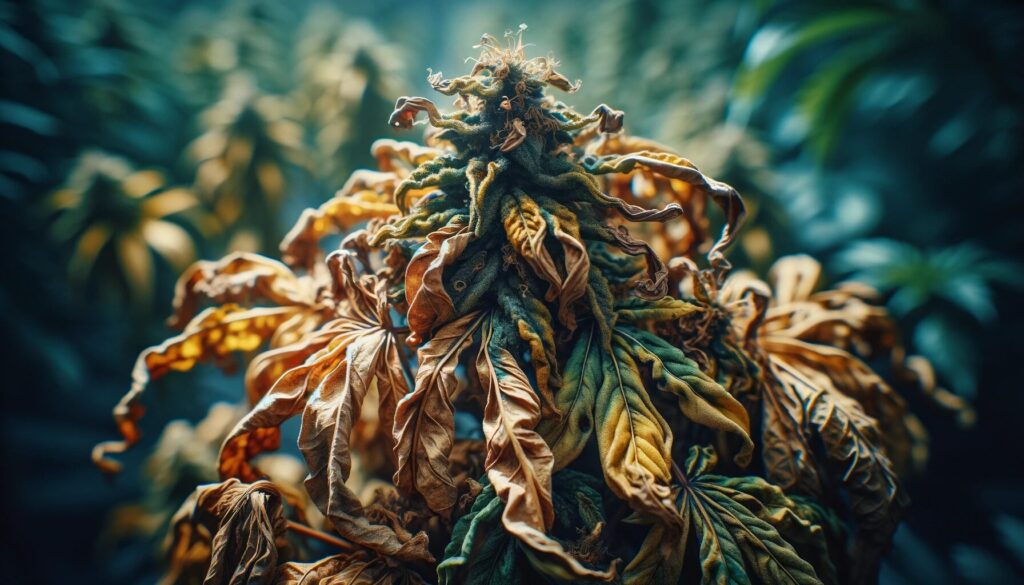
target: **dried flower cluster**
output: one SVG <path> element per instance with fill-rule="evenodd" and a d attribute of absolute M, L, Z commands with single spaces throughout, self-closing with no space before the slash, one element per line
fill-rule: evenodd
<path fill-rule="evenodd" d="M 771 583 L 871 582 L 908 501 L 899 479 L 926 456 L 924 433 L 893 388 L 866 364 L 883 362 L 895 381 L 928 381 L 927 364 L 904 357 L 891 321 L 862 286 L 815 293 L 820 267 L 807 256 L 781 259 L 768 283 L 732 269 L 723 255 L 744 220 L 744 203 L 733 188 L 704 176 L 691 162 L 649 141 L 621 135 L 623 114 L 602 104 L 584 116 L 545 94 L 546 87 L 575 91 L 550 58 L 525 58 L 521 30 L 502 43 L 486 35 L 470 75 L 450 79 L 434 73 L 428 80 L 436 91 L 459 99 L 449 115 L 422 97 L 400 97 L 389 123 L 411 129 L 422 112 L 430 122 L 425 146 L 383 139 L 374 145 L 379 171 L 358 171 L 332 200 L 304 214 L 280 246 L 284 262 L 246 253 L 194 265 L 179 280 L 171 324 L 182 332 L 139 356 L 131 390 L 114 411 L 124 441 L 98 445 L 93 457 L 105 470 L 118 469 L 109 456 L 138 441 L 144 389 L 154 378 L 207 361 L 230 367 L 237 352 L 251 357 L 245 377 L 249 411 L 226 437 L 218 457 L 222 483 L 200 486 L 172 522 L 169 581 L 219 583 L 517 582 L 537 575 L 548 581 Z M 323 516 L 323 531 L 304 512 L 303 496 L 266 480 L 256 458 L 280 445 L 282 422 L 301 416 L 298 445 L 309 468 L 304 490 Z M 302 540 L 312 537 L 337 549 L 312 563 L 296 562 Z M 354 466 L 390 482 L 358 494 L 347 484 Z M 725 212 L 721 236 L 710 241 L 709 203 Z M 323 254 L 321 239 L 344 233 L 339 249 Z"/>

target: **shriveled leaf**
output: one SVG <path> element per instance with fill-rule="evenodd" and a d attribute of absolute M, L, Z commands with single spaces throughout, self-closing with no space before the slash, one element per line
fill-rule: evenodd
<path fill-rule="evenodd" d="M 336 367 L 343 373 L 338 381 L 319 385 L 306 403 L 299 438 L 299 445 L 310 471 L 305 484 L 311 498 L 339 534 L 351 541 L 390 557 L 400 560 L 433 562 L 433 558 L 427 549 L 427 536 L 423 532 L 408 540 L 386 526 L 370 522 L 357 495 L 346 486 L 351 470 L 350 437 L 367 395 L 374 386 L 381 396 L 393 396 L 397 390 L 403 395 L 408 391 L 398 361 L 395 336 L 385 329 L 368 330 L 346 347 L 344 361 Z"/>
<path fill-rule="evenodd" d="M 417 585 L 427 583 L 422 577 L 399 564 L 382 557 L 363 552 L 335 555 L 311 563 L 290 562 L 280 565 L 274 585 Z"/>
<path fill-rule="evenodd" d="M 540 212 L 547 222 L 549 229 L 561 246 L 564 268 L 564 276 L 558 298 L 558 318 L 570 331 L 576 328 L 576 318 L 573 305 L 586 295 L 588 276 L 590 269 L 590 261 L 585 245 L 583 244 L 576 215 L 566 207 L 552 202 L 544 205 Z"/>
<path fill-rule="evenodd" d="M 297 342 L 260 353 L 250 363 L 246 370 L 245 377 L 246 394 L 250 404 L 254 406 L 270 391 L 276 381 L 282 377 L 284 373 L 303 364 L 307 359 L 328 344 L 337 334 L 329 324 L 322 329 L 312 334 L 304 336 Z"/>
<path fill-rule="evenodd" d="M 472 238 L 472 233 L 460 223 L 453 223 L 430 234 L 426 242 L 415 253 L 409 263 L 406 272 L 406 297 L 409 307 L 407 315 L 409 326 L 415 335 L 410 342 L 417 343 L 426 338 L 434 327 L 446 323 L 454 314 L 454 305 L 444 286 L 443 277 L 445 267 L 453 263 L 466 247 Z"/>
<path fill-rule="evenodd" d="M 727 184 L 716 181 L 705 176 L 689 161 L 676 155 L 664 152 L 643 151 L 621 156 L 599 157 L 587 169 L 596 174 L 629 172 L 640 165 L 664 176 L 681 180 L 704 192 L 723 209 L 726 215 L 726 223 L 718 240 L 707 254 L 713 267 L 726 266 L 724 252 L 734 239 L 746 215 L 745 205 L 736 190 Z"/>
<path fill-rule="evenodd" d="M 515 357 L 504 348 L 492 346 L 491 324 L 487 324 L 476 363 L 476 369 L 487 398 L 484 411 L 483 428 L 487 443 L 487 457 L 485 465 L 490 481 L 506 505 L 503 521 L 512 533 L 519 524 L 541 532 L 546 531 L 553 523 L 553 511 L 551 499 L 551 480 L 553 457 L 547 444 L 534 430 L 541 417 L 539 399 Z"/>
<path fill-rule="evenodd" d="M 395 173 L 361 170 L 355 172 L 333 197 L 318 208 L 305 210 L 293 227 L 284 238 L 280 246 L 283 258 L 288 264 L 296 266 L 310 266 L 321 256 L 320 241 L 326 236 L 352 228 L 355 224 L 376 218 L 384 219 L 399 213 L 399 209 L 393 202 L 393 192 L 399 180 Z"/>
<path fill-rule="evenodd" d="M 247 484 L 231 479 L 222 483 L 200 486 L 182 506 L 171 521 L 170 554 L 170 569 L 164 580 L 165 584 L 175 582 L 195 559 L 194 552 L 209 550 L 208 565 L 204 581 L 205 585 L 227 584 L 274 583 L 279 549 L 288 545 L 285 539 L 286 521 L 282 513 L 281 494 L 273 484 L 265 481 Z"/>
<path fill-rule="evenodd" d="M 408 493 L 417 492 L 421 494 L 431 509 L 446 517 L 456 502 L 456 487 L 451 478 L 448 462 L 454 439 L 454 409 L 452 402 L 459 391 L 459 382 L 456 371 L 462 353 L 471 342 L 481 323 L 484 315 L 472 312 L 441 327 L 426 344 L 419 349 L 417 360 L 418 366 L 414 389 L 397 404 L 394 427 L 395 451 L 397 466 L 394 477 L 394 484 Z"/>
<path fill-rule="evenodd" d="M 280 425 L 292 417 L 301 413 L 308 399 L 318 387 L 340 384 L 344 375 L 343 360 L 346 348 L 355 336 L 350 334 L 336 336 L 328 345 L 308 358 L 304 364 L 287 371 L 243 419 L 239 421 L 225 441 L 220 454 L 219 470 L 222 477 L 236 477 L 248 481 L 253 481 L 263 476 L 249 461 L 262 452 L 278 449 L 280 442 Z"/>
<path fill-rule="evenodd" d="M 141 399 L 150 381 L 155 380 L 172 371 L 188 371 L 201 361 L 215 361 L 221 365 L 232 352 L 253 351 L 271 337 L 279 326 L 300 310 L 293 307 L 244 309 L 233 304 L 208 309 L 194 318 L 181 334 L 146 350 L 139 356 L 132 373 L 133 384 L 114 410 L 114 417 L 123 440 L 101 443 L 94 448 L 92 455 L 94 463 L 106 472 L 118 472 L 121 467 L 119 463 L 108 458 L 109 454 L 123 452 L 138 441 L 140 434 L 137 424 L 143 413 Z"/>
<path fill-rule="evenodd" d="M 183 327 L 193 318 L 201 303 L 208 302 L 217 304 L 236 303 L 246 306 L 256 302 L 266 302 L 279 307 L 298 305 L 313 306 L 315 299 L 315 290 L 311 282 L 301 280 L 284 264 L 263 256 L 242 252 L 235 252 L 217 261 L 198 261 L 182 274 L 176 285 L 173 303 L 174 313 L 168 320 L 170 325 L 177 328 Z"/>
<path fill-rule="evenodd" d="M 838 403 L 828 391 L 815 388 L 808 380 L 782 363 L 772 360 L 772 371 L 783 388 L 798 400 L 805 415 L 801 423 L 816 443 L 820 445 L 826 457 L 822 465 L 831 477 L 837 478 L 848 496 L 851 510 L 857 524 L 853 556 L 857 561 L 854 568 L 853 581 L 858 582 L 870 581 L 877 572 L 881 558 L 891 541 L 892 535 L 910 502 L 889 460 L 880 447 L 872 443 L 858 423 L 864 416 L 855 402 Z"/>
<path fill-rule="evenodd" d="M 526 194 L 521 192 L 513 196 L 506 196 L 502 206 L 502 218 L 508 240 L 513 248 L 525 261 L 541 279 L 549 284 L 545 299 L 549 303 L 560 296 L 563 285 L 562 279 L 554 260 L 544 244 L 547 233 L 547 225 L 536 202 Z"/>

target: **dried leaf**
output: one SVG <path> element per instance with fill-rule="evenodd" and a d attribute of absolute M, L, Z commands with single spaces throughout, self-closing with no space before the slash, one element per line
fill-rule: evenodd
<path fill-rule="evenodd" d="M 460 223 L 455 222 L 430 234 L 424 244 L 418 249 L 409 262 L 406 272 L 406 298 L 409 305 L 407 316 L 410 328 L 414 334 L 408 343 L 418 343 L 427 337 L 432 329 L 447 322 L 454 314 L 455 309 L 451 298 L 446 291 L 442 279 L 445 267 L 453 263 L 464 250 L 472 238 L 472 233 Z"/>
<path fill-rule="evenodd" d="M 383 219 L 400 213 L 393 201 L 393 193 L 399 179 L 394 173 L 361 170 L 355 172 L 338 192 L 329 200 L 316 209 L 306 209 L 282 241 L 280 247 L 283 259 L 290 265 L 309 267 L 322 257 L 320 242 L 324 237 L 350 229 L 356 224 L 376 218 Z"/>
<path fill-rule="evenodd" d="M 502 207 L 502 218 L 509 243 L 534 271 L 538 276 L 549 284 L 545 300 L 550 302 L 558 298 L 563 287 L 562 278 L 551 255 L 545 246 L 545 238 L 547 234 L 547 225 L 536 202 L 526 194 L 520 193 L 505 198 Z"/>
<path fill-rule="evenodd" d="M 208 567 L 204 581 L 205 585 L 227 584 L 274 583 L 279 548 L 288 546 L 285 539 L 286 522 L 282 513 L 281 494 L 273 484 L 264 481 L 247 485 L 231 479 L 222 483 L 200 486 L 181 507 L 172 520 L 170 551 L 171 567 L 163 582 L 172 583 L 195 562 L 195 551 L 209 551 Z"/>
<path fill-rule="evenodd" d="M 217 261 L 198 261 L 182 274 L 176 285 L 173 303 L 174 313 L 167 321 L 171 327 L 182 328 L 194 317 L 201 302 L 208 302 L 217 304 L 234 303 L 249 306 L 256 302 L 268 302 L 279 307 L 305 305 L 311 308 L 315 305 L 315 288 L 309 280 L 300 279 L 284 264 L 263 256 L 242 252 L 235 252 Z"/>
<path fill-rule="evenodd" d="M 312 563 L 291 562 L 280 565 L 274 585 L 417 585 L 427 583 L 419 575 L 382 557 L 365 553 L 355 553 L 330 556 Z"/>
<path fill-rule="evenodd" d="M 308 357 L 305 363 L 286 371 L 234 429 L 222 448 L 220 467 L 222 477 L 240 477 L 250 481 L 261 476 L 248 462 L 258 453 L 278 447 L 280 436 L 279 425 L 302 411 L 311 395 L 331 393 L 349 374 L 347 357 L 352 346 L 383 339 L 391 349 L 383 352 L 387 362 L 372 360 L 388 380 L 398 380 L 392 375 L 400 366 L 391 329 L 385 294 L 385 284 L 372 275 L 360 276 L 356 267 L 354 253 L 342 250 L 330 255 L 327 264 L 335 280 L 336 294 L 344 300 L 337 309 L 339 316 L 316 333 L 314 337 L 331 337 L 320 350 Z M 380 402 L 383 411 L 390 416 L 397 398 L 395 392 L 404 393 L 403 388 L 381 386 Z M 371 372 L 358 372 L 362 376 Z"/>
<path fill-rule="evenodd" d="M 738 193 L 731 186 L 706 177 L 689 161 L 676 155 L 664 152 L 642 151 L 626 155 L 601 157 L 587 165 L 589 171 L 596 174 L 628 172 L 638 166 L 647 168 L 664 176 L 681 180 L 706 193 L 726 212 L 726 223 L 718 240 L 707 254 L 712 267 L 728 267 L 724 252 L 733 240 L 741 225 L 746 213 L 744 203 Z"/>
<path fill-rule="evenodd" d="M 384 403 L 386 398 L 394 405 L 396 394 L 403 397 L 407 390 L 396 347 L 398 341 L 388 329 L 379 328 L 366 331 L 346 347 L 344 361 L 337 366 L 342 373 L 338 382 L 319 385 L 305 405 L 299 439 L 299 445 L 310 471 L 305 485 L 312 499 L 338 533 L 353 542 L 398 560 L 434 562 L 427 548 L 427 535 L 421 532 L 409 540 L 386 526 L 369 522 L 359 498 L 345 485 L 351 472 L 350 437 L 362 407 L 363 401 L 374 385 Z"/>
<path fill-rule="evenodd" d="M 419 492 L 430 508 L 443 516 L 448 516 L 456 501 L 456 487 L 451 478 L 448 463 L 454 437 L 454 409 L 452 402 L 459 391 L 459 382 L 456 372 L 461 354 L 471 342 L 483 319 L 481 313 L 471 313 L 442 326 L 419 350 L 417 360 L 418 366 L 414 389 L 398 403 L 395 418 L 394 431 L 397 468 L 394 477 L 395 485 L 408 493 Z"/>
<path fill-rule="evenodd" d="M 114 417 L 124 441 L 103 442 L 93 449 L 93 462 L 106 472 L 118 472 L 121 467 L 119 463 L 108 458 L 107 454 L 123 452 L 138 441 L 140 434 L 137 424 L 143 413 L 141 398 L 150 381 L 155 380 L 172 371 L 189 371 L 199 362 L 213 360 L 223 364 L 232 352 L 254 351 L 269 338 L 281 324 L 298 313 L 300 309 L 291 307 L 243 309 L 233 304 L 226 305 L 205 310 L 192 320 L 181 334 L 146 350 L 139 357 L 132 372 L 133 384 L 114 410 Z"/>
<path fill-rule="evenodd" d="M 882 451 L 867 438 L 857 422 L 863 416 L 855 402 L 839 404 L 829 392 L 816 388 L 798 373 L 773 359 L 771 366 L 772 373 L 784 389 L 798 400 L 804 416 L 800 422 L 816 443 L 820 444 L 827 459 L 821 465 L 828 471 L 830 476 L 838 479 L 848 495 L 851 509 L 857 524 L 853 556 L 857 561 L 852 579 L 857 583 L 871 581 L 876 574 L 882 557 L 909 502 L 889 460 Z M 819 494 L 821 489 L 809 493 Z"/>
<path fill-rule="evenodd" d="M 487 324 L 476 363 L 476 367 L 487 401 L 484 412 L 483 427 L 487 443 L 487 459 L 485 465 L 490 480 L 500 497 L 507 503 L 502 519 L 511 533 L 516 533 L 515 527 L 521 524 L 540 532 L 546 531 L 553 523 L 553 511 L 551 499 L 551 480 L 553 457 L 547 444 L 534 430 L 541 417 L 540 401 L 514 356 L 503 348 L 492 346 L 493 325 Z"/>

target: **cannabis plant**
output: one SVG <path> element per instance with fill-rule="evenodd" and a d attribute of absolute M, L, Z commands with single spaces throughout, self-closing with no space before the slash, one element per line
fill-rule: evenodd
<path fill-rule="evenodd" d="M 900 479 L 926 456 L 925 435 L 896 390 L 867 364 L 881 363 L 899 384 L 928 382 L 927 364 L 906 361 L 892 322 L 864 285 L 815 293 L 820 267 L 809 257 L 782 258 L 766 282 L 732 269 L 725 255 L 746 215 L 743 201 L 732 187 L 705 176 L 687 159 L 648 141 L 622 135 L 623 113 L 603 104 L 584 116 L 546 93 L 549 87 L 570 93 L 580 86 L 557 71 L 554 59 L 525 57 L 521 29 L 502 42 L 485 35 L 470 74 L 450 79 L 436 72 L 427 79 L 436 92 L 458 98 L 450 114 L 423 97 L 400 97 L 389 121 L 394 128 L 413 128 L 422 113 L 429 124 L 424 145 L 386 140 L 373 145 L 380 170 L 356 172 L 334 199 L 304 215 L 281 244 L 283 262 L 245 252 L 194 265 L 178 281 L 171 324 L 181 333 L 141 353 L 131 389 L 114 411 L 123 440 L 97 445 L 93 459 L 107 471 L 120 467 L 110 456 L 139 441 L 144 392 L 153 379 L 209 361 L 230 369 L 235 353 L 248 357 L 245 384 L 249 411 L 224 438 L 217 463 L 222 482 L 200 486 L 170 522 L 171 581 L 218 583 L 520 582 L 535 577 L 551 582 L 870 583 L 909 502 Z M 297 443 L 309 470 L 304 489 L 323 516 L 322 526 L 303 512 L 302 498 L 267 479 L 257 458 L 280 447 L 283 422 L 301 417 Z M 350 480 L 355 468 L 383 479 L 356 493 Z M 300 538 L 318 541 L 320 556 L 302 560 Z M 320 241 L 340 232 L 341 244 L 325 255 Z M 711 221 L 724 224 L 715 239 Z"/>
<path fill-rule="evenodd" d="M 50 229 L 55 239 L 72 247 L 69 270 L 73 278 L 83 282 L 97 275 L 102 285 L 123 289 L 126 297 L 141 302 L 149 300 L 154 278 L 153 252 L 180 271 L 195 259 L 192 235 L 174 218 L 182 218 L 183 213 L 198 208 L 198 198 L 188 189 L 170 187 L 163 173 L 154 169 L 136 170 L 125 159 L 96 151 L 87 151 L 78 158 L 65 184 L 50 195 L 48 206 L 55 216 Z"/>

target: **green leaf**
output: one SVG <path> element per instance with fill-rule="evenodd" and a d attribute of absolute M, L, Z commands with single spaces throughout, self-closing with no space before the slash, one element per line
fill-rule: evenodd
<path fill-rule="evenodd" d="M 551 447 L 555 463 L 555 470 L 561 469 L 570 463 L 581 453 L 593 433 L 594 421 L 594 403 L 602 375 L 602 351 L 593 326 L 589 326 L 577 340 L 564 370 L 563 382 L 555 397 L 556 405 L 561 413 L 561 418 L 544 418 L 537 429 Z"/>
<path fill-rule="evenodd" d="M 616 304 L 616 312 L 617 322 L 625 322 L 632 323 L 640 321 L 651 321 L 655 322 L 676 320 L 703 310 L 700 306 L 690 301 L 678 299 L 667 296 L 655 301 L 647 300 L 637 296 L 632 296 Z"/>
<path fill-rule="evenodd" d="M 794 548 L 800 558 L 808 561 L 821 581 L 831 584 L 838 583 L 838 578 L 830 556 L 825 531 L 815 522 L 803 515 L 809 512 L 789 497 L 778 487 L 758 477 L 729 477 L 706 474 L 700 478 L 700 486 L 707 491 L 713 491 L 743 506 L 759 519 L 774 528 L 785 541 Z M 814 512 L 824 514 L 829 512 L 820 505 Z M 825 521 L 837 520 L 833 512 Z"/>
<path fill-rule="evenodd" d="M 650 366 L 650 380 L 662 391 L 677 397 L 681 412 L 692 422 L 711 428 L 735 434 L 743 440 L 744 446 L 736 456 L 737 463 L 744 465 L 749 463 L 753 449 L 753 443 L 749 435 L 749 416 L 744 407 L 720 385 L 701 371 L 698 365 L 681 351 L 656 335 L 636 328 L 622 326 L 616 328 L 616 342 L 633 355 L 639 364 Z"/>
<path fill-rule="evenodd" d="M 600 457 L 606 481 L 612 492 L 625 501 L 635 510 L 648 516 L 660 518 L 670 524 L 680 524 L 678 510 L 672 506 L 670 485 L 672 433 L 668 424 L 652 403 L 629 347 L 617 342 L 602 360 L 602 378 L 595 402 L 595 424 Z"/>
<path fill-rule="evenodd" d="M 517 581 L 516 552 L 516 540 L 501 527 L 501 515 L 506 505 L 497 495 L 493 486 L 488 484 L 476 498 L 470 511 L 459 519 L 453 530 L 451 540 L 445 549 L 444 558 L 437 566 L 438 581 L 443 585 L 461 582 L 459 575 L 465 566 L 466 583 L 482 584 L 487 583 L 512 583 Z"/>
<path fill-rule="evenodd" d="M 821 43 L 838 40 L 853 34 L 869 31 L 876 31 L 882 28 L 892 26 L 895 13 L 891 10 L 881 7 L 868 8 L 859 7 L 842 10 L 830 10 L 822 16 L 813 19 L 786 36 L 775 51 L 753 63 L 748 51 L 748 61 L 738 76 L 737 91 L 741 96 L 754 97 L 763 94 L 776 79 L 797 57 Z"/>
<path fill-rule="evenodd" d="M 881 65 L 885 64 L 895 46 L 891 37 L 872 37 L 871 39 L 853 44 L 838 53 L 821 66 L 802 86 L 797 97 L 797 110 L 807 118 L 810 131 L 808 138 L 811 149 L 822 158 L 828 158 L 838 140 L 847 118 L 853 108 L 857 92 L 864 81 Z"/>
<path fill-rule="evenodd" d="M 782 526 L 795 533 L 795 526 L 804 529 L 806 538 L 812 538 L 815 532 L 809 523 L 801 520 L 792 510 L 792 502 L 787 501 L 779 490 L 758 477 L 728 478 L 706 473 L 715 463 L 717 458 L 710 447 L 692 447 L 686 466 L 686 473 L 690 480 L 684 487 L 700 544 L 700 551 L 705 583 L 749 583 L 748 571 L 767 583 L 821 584 L 813 566 L 798 555 L 793 546 L 784 539 L 776 526 Z M 774 508 L 770 508 L 757 497 L 765 497 Z"/>
<path fill-rule="evenodd" d="M 443 560 L 437 565 L 438 581 L 443 585 L 457 582 L 457 572 L 459 567 L 465 566 L 472 556 L 472 551 L 477 535 L 481 528 L 492 527 L 500 523 L 501 514 L 504 508 L 504 503 L 497 497 L 493 486 L 487 485 L 474 501 L 473 505 L 469 512 L 460 518 L 453 529 L 451 539 L 445 550 Z"/>

